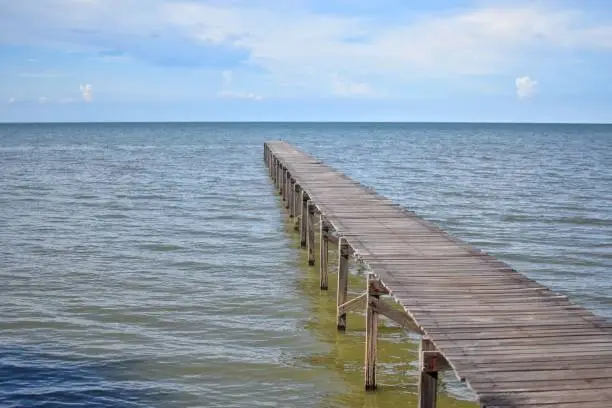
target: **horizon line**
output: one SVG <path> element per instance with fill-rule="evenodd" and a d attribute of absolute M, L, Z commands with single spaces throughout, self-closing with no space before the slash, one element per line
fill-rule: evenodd
<path fill-rule="evenodd" d="M 547 122 L 525 121 L 369 121 L 323 120 L 319 121 L 313 120 L 292 120 L 288 121 L 276 120 L 224 120 L 220 121 L 208 120 L 135 120 L 127 121 L 123 120 L 113 121 L 80 121 L 77 120 L 73 121 L 31 121 L 24 122 L 0 121 L 0 125 L 43 125 L 47 124 L 51 125 L 62 124 L 520 124 L 543 125 L 612 125 L 612 122 Z"/>

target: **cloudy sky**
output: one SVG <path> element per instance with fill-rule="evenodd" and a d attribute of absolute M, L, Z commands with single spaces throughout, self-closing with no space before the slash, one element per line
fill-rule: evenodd
<path fill-rule="evenodd" d="M 217 120 L 318 120 L 612 122 L 612 0 L 511 1 L 507 0 L 276 0 L 0 0 L 0 121 Z"/>

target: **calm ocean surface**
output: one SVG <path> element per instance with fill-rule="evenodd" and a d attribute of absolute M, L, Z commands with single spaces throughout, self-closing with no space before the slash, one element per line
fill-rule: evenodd
<path fill-rule="evenodd" d="M 47 124 L 43 125 L 0 125 L 0 407 L 361 407 L 412 406 L 416 390 L 414 345 L 407 334 L 392 328 L 381 331 L 380 362 L 382 390 L 374 394 L 362 392 L 363 318 L 350 314 L 347 334 L 335 333 L 333 292 L 320 294 L 316 272 L 305 267 L 262 162 L 262 142 L 282 137 L 471 243 L 500 257 L 522 272 L 563 293 L 601 315 L 612 318 L 612 125 L 366 124 Z M 451 383 L 440 407 L 472 406 L 453 398 L 470 399 L 469 393 Z"/>

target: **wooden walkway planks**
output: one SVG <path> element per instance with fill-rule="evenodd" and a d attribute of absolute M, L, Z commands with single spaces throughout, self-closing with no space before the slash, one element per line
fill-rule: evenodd
<path fill-rule="evenodd" d="M 370 268 L 374 277 L 403 308 L 435 351 L 476 394 L 483 407 L 523 407 L 546 406 L 573 407 L 612 407 L 612 324 L 538 283 L 517 272 L 508 265 L 458 239 L 307 154 L 284 142 L 275 141 L 264 144 L 264 158 L 286 201 L 308 200 L 338 237 L 350 246 L 353 256 Z M 375 361 L 375 347 L 368 336 L 367 360 Z M 374 381 L 373 367 L 366 362 L 366 381 Z M 422 389 L 422 406 L 426 406 L 427 394 L 436 395 L 429 389 Z M 376 323 L 368 308 L 368 327 Z M 425 346 L 422 356 L 428 357 L 433 352 Z M 379 298 L 368 291 L 368 303 Z M 338 295 L 339 305 L 346 301 L 346 296 Z M 298 210 L 295 215 L 309 216 Z M 431 373 L 434 368 L 422 368 Z"/>

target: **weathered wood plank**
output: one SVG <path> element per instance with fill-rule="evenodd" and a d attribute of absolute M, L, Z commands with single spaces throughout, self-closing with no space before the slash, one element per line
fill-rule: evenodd
<path fill-rule="evenodd" d="M 394 309 L 385 302 L 381 300 L 373 301 L 371 306 L 380 314 L 386 317 L 397 324 L 401 327 L 407 330 L 421 334 L 423 334 L 421 329 L 408 314 L 404 313 L 398 310 Z"/>
<path fill-rule="evenodd" d="M 608 391 L 607 392 L 601 391 L 594 393 L 577 392 L 572 390 L 557 391 L 544 391 L 516 393 L 502 392 L 493 393 L 489 390 L 487 393 L 483 392 L 480 397 L 480 402 L 486 404 L 487 406 L 497 404 L 511 404 L 512 408 L 516 404 L 553 405 L 563 403 L 582 403 L 598 401 L 609 403 L 612 398 L 612 392 Z"/>
<path fill-rule="evenodd" d="M 350 310 L 354 309 L 360 306 L 360 302 L 362 302 L 366 301 L 367 295 L 368 294 L 365 292 L 353 298 L 338 306 L 338 314 L 345 314 Z"/>

